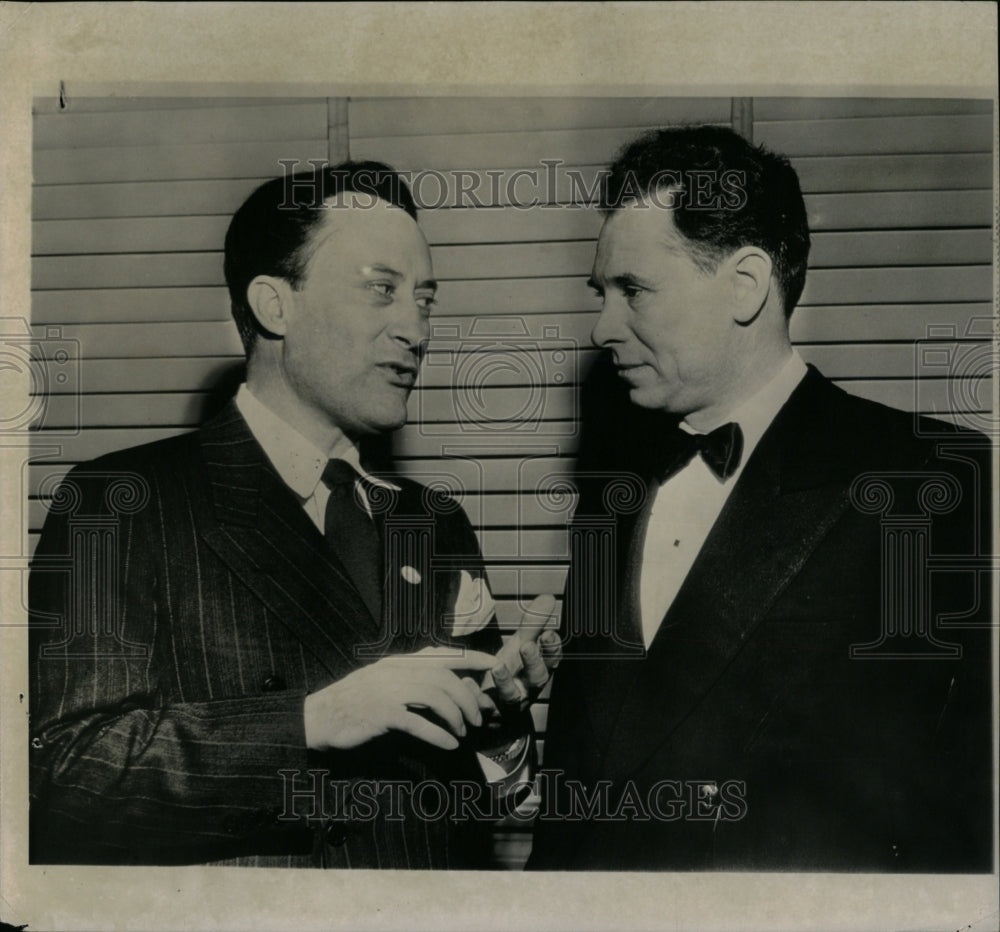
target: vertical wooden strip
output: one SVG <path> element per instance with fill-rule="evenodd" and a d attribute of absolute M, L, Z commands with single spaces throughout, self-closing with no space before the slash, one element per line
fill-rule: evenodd
<path fill-rule="evenodd" d="M 349 119 L 348 121 L 348 97 L 328 98 L 328 130 L 329 148 L 328 157 L 331 164 L 336 164 L 350 159 Z"/>
<path fill-rule="evenodd" d="M 753 97 L 733 97 L 731 104 L 731 120 L 733 129 L 752 144 L 754 140 L 753 121 Z"/>

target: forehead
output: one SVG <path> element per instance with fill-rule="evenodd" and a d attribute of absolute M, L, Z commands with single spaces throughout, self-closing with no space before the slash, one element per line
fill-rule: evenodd
<path fill-rule="evenodd" d="M 595 260 L 595 270 L 616 272 L 607 266 L 629 265 L 663 261 L 664 253 L 687 254 L 684 242 L 675 227 L 671 209 L 646 201 L 641 201 L 619 209 L 610 214 L 605 220 L 599 235 Z"/>
<path fill-rule="evenodd" d="M 320 222 L 311 229 L 307 242 L 308 256 L 307 264 L 321 254 L 326 261 L 336 258 L 346 264 L 365 263 L 388 260 L 410 266 L 429 266 L 429 249 L 425 238 L 417 223 L 405 211 L 382 200 L 349 193 L 327 201 Z"/>

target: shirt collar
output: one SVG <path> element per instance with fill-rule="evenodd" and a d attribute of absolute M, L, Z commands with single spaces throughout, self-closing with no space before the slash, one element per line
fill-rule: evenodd
<path fill-rule="evenodd" d="M 251 432 L 262 448 L 281 478 L 301 499 L 306 500 L 314 495 L 327 463 L 332 456 L 346 461 L 362 476 L 374 484 L 399 491 L 399 487 L 392 483 L 371 475 L 362 467 L 357 446 L 344 435 L 332 451 L 323 451 L 276 414 L 253 394 L 244 382 L 238 390 L 235 401 Z"/>
<path fill-rule="evenodd" d="M 739 424 L 743 435 L 743 458 L 744 462 L 807 372 L 807 367 L 797 350 L 793 349 L 790 355 L 770 380 L 766 384 L 712 428 L 731 421 Z M 688 433 L 702 433 L 693 429 L 682 421 L 680 426 Z"/>

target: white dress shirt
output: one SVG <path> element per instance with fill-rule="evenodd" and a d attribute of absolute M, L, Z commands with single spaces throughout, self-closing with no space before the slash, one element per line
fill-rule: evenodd
<path fill-rule="evenodd" d="M 697 432 L 682 421 L 680 427 L 690 433 L 707 433 L 724 423 L 737 422 L 743 432 L 743 451 L 739 465 L 734 474 L 725 480 L 720 479 L 698 454 L 688 464 L 654 492 L 654 499 L 645 537 L 640 575 L 640 599 L 642 631 L 645 647 L 649 647 L 755 447 L 766 430 L 806 373 L 806 366 L 798 353 L 794 351 L 771 380 L 749 399 L 733 411 Z"/>
<path fill-rule="evenodd" d="M 369 475 L 361 465 L 359 450 L 350 439 L 342 434 L 330 451 L 322 451 L 253 395 L 244 382 L 236 395 L 236 405 L 251 431 L 283 481 L 299 497 L 306 512 L 321 533 L 325 533 L 325 511 L 331 490 L 320 480 L 328 461 L 334 457 L 348 462 L 363 477 L 374 484 L 399 491 L 399 486 Z M 356 483 L 356 491 L 368 509 L 368 501 L 363 484 Z"/>

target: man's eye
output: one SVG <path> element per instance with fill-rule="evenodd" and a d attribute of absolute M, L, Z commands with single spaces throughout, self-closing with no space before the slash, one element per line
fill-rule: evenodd
<path fill-rule="evenodd" d="M 434 295 L 418 295 L 416 301 L 419 307 L 426 312 L 430 312 L 437 303 L 437 301 Z"/>
<path fill-rule="evenodd" d="M 368 286 L 378 294 L 384 297 L 391 297 L 395 291 L 395 287 L 392 283 L 386 282 L 371 282 Z"/>
<path fill-rule="evenodd" d="M 638 297 L 644 289 L 634 285 L 625 285 L 622 290 L 627 299 L 631 300 Z"/>

